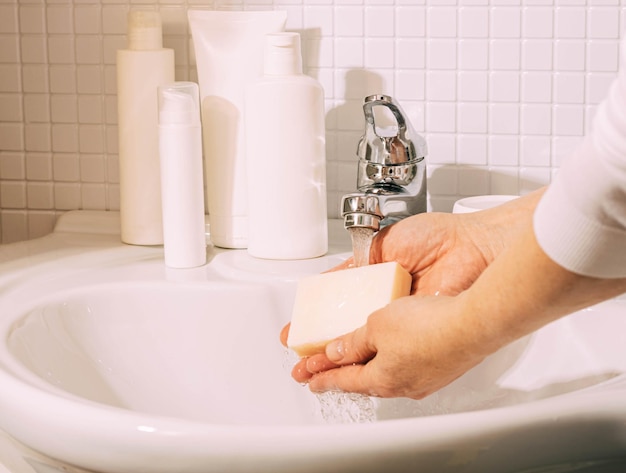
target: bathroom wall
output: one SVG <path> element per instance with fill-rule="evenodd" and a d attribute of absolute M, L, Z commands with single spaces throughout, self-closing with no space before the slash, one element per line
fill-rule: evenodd
<path fill-rule="evenodd" d="M 217 1 L 187 0 L 0 0 L 0 242 L 6 243 L 41 236 L 51 230 L 58 215 L 70 209 L 118 210 L 119 204 L 116 115 L 115 51 L 125 46 L 126 15 L 130 8 L 157 8 L 163 13 L 165 45 L 176 50 L 177 80 L 197 80 L 186 17 L 186 8 L 287 9 L 288 29 L 302 32 L 306 72 L 322 81 L 327 99 L 327 141 L 329 214 L 336 217 L 339 196 L 354 189 L 356 170 L 354 151 L 362 129 L 361 99 L 370 93 L 387 93 L 399 99 L 417 130 L 426 137 L 429 145 L 430 209 L 447 211 L 459 196 L 493 193 L 522 194 L 547 183 L 591 124 L 595 108 L 617 71 L 619 38 L 626 21 L 626 0 L 245 0 Z"/>

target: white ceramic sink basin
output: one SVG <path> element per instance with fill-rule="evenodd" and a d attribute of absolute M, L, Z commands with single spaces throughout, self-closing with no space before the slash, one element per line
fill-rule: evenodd
<path fill-rule="evenodd" d="M 8 345 L 9 353 L 36 375 L 58 390 L 61 396 L 71 395 L 107 405 L 149 414 L 178 417 L 215 424 L 307 424 L 313 411 L 299 386 L 289 380 L 283 367 L 284 350 L 275 340 L 284 309 L 272 290 L 252 285 L 216 282 L 207 287 L 200 284 L 175 284 L 155 281 L 150 283 L 120 281 L 55 292 L 50 298 L 31 311 L 11 329 Z M 265 386 L 269 379 L 273 383 L 269 389 L 253 389 L 252 386 Z"/>
<path fill-rule="evenodd" d="M 354 399 L 336 394 L 319 399 L 288 376 L 293 359 L 278 342 L 279 329 L 289 320 L 296 279 L 331 268 L 346 255 L 344 243 L 335 243 L 329 256 L 308 261 L 278 262 L 255 260 L 242 251 L 213 251 L 208 266 L 191 270 L 166 270 L 161 249 L 119 245 L 111 217 L 77 212 L 65 217 L 52 235 L 39 241 L 0 247 L 0 424 L 14 450 L 9 462 L 0 436 L 0 460 L 13 472 L 87 471 L 112 473 L 151 472 L 481 472 L 623 472 L 626 443 L 626 299 L 617 299 L 567 317 L 499 352 L 453 384 L 423 401 Z M 357 409 L 357 401 L 369 409 L 370 423 L 341 423 L 349 409 Z M 339 402 L 346 403 L 337 415 L 329 417 L 329 410 Z M 82 220 L 88 220 L 89 235 Z"/>

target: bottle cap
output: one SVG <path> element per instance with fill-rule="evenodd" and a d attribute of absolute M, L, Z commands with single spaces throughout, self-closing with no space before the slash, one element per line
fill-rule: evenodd
<path fill-rule="evenodd" d="M 128 16 L 128 49 L 133 50 L 155 50 L 162 49 L 162 24 L 160 15 L 157 11 L 135 10 L 131 10 Z"/>
<path fill-rule="evenodd" d="M 302 62 L 300 34 L 293 32 L 283 32 L 266 35 L 265 44 L 264 69 L 265 75 L 287 75 L 302 74 Z"/>
<path fill-rule="evenodd" d="M 175 82 L 170 84 L 158 87 L 159 115 L 159 125 L 174 125 L 195 126 L 200 125 L 199 90 L 197 84 L 192 82 Z"/>

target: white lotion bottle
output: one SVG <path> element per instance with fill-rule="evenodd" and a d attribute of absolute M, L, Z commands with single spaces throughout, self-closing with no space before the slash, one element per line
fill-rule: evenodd
<path fill-rule="evenodd" d="M 121 238 L 124 243 L 138 245 L 163 245 L 160 172 L 159 167 L 157 86 L 175 82 L 174 50 L 162 48 L 162 27 L 160 15 L 155 11 L 130 11 L 128 19 L 128 48 L 117 51 L 118 148 L 119 154 Z"/>
<path fill-rule="evenodd" d="M 164 248 L 165 265 L 172 268 L 192 268 L 206 264 L 206 246 L 204 208 L 202 149 L 202 137 L 198 85 L 192 82 L 177 82 L 158 88 L 159 109 L 159 142 Z"/>
<path fill-rule="evenodd" d="M 277 260 L 314 258 L 326 254 L 328 246 L 325 147 L 325 120 L 324 91 L 318 81 L 302 73 L 300 34 L 286 32 L 266 35 L 263 76 L 246 89 L 245 106 L 245 118 L 249 203 L 249 232 L 248 253 L 254 257 Z"/>

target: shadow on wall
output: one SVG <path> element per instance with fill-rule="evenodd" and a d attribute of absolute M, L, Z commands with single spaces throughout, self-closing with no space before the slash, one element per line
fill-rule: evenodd
<path fill-rule="evenodd" d="M 495 170 L 485 166 L 475 166 L 450 164 L 435 167 L 428 176 L 429 211 L 440 212 L 451 212 L 455 201 L 459 198 L 480 195 L 523 195 L 543 187 L 547 183 L 521 176 L 518 167 L 511 167 L 510 171 Z"/>
<path fill-rule="evenodd" d="M 312 76 L 316 78 L 314 73 L 313 75 L 309 69 L 315 69 L 319 67 L 320 49 L 320 42 L 314 40 L 321 37 L 321 28 L 317 27 L 315 28 L 311 28 L 289 29 L 288 31 L 300 34 L 301 40 L 301 49 L 303 69 L 304 73 Z"/>
<path fill-rule="evenodd" d="M 366 96 L 377 94 L 389 94 L 389 91 L 384 90 L 384 83 L 383 79 L 379 74 L 363 69 L 351 69 L 346 72 L 341 98 L 343 103 L 329 110 L 326 117 L 328 129 L 340 132 L 358 132 L 354 145 L 356 148 L 356 142 L 362 133 L 364 126 L 363 101 Z M 376 115 L 377 125 L 381 127 L 394 126 L 395 122 L 391 114 Z"/>

